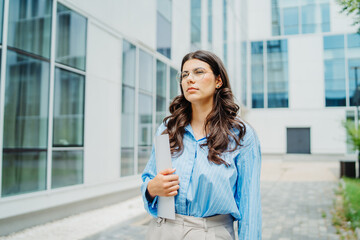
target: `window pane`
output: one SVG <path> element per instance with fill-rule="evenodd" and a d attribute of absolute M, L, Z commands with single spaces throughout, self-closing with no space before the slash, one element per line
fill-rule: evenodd
<path fill-rule="evenodd" d="M 166 112 L 166 67 L 165 63 L 161 62 L 162 61 L 157 60 L 157 67 L 156 78 L 157 82 L 156 87 L 156 122 L 159 126 L 164 118 L 165 118 Z"/>
<path fill-rule="evenodd" d="M 126 85 L 135 87 L 135 77 L 136 51 L 136 47 L 128 42 L 124 40 L 123 43 L 123 49 L 122 78 L 123 84 L 127 84 Z"/>
<path fill-rule="evenodd" d="M 123 84 L 122 93 L 122 120 L 121 118 L 122 126 L 122 147 L 134 147 L 134 133 L 135 111 L 135 92 L 134 88 L 128 87 L 124 85 Z"/>
<path fill-rule="evenodd" d="M 57 6 L 57 19 L 56 52 L 56 61 L 72 67 L 80 69 L 85 71 L 86 51 L 86 39 L 87 23 L 87 19 L 81 15 L 58 3 Z"/>
<path fill-rule="evenodd" d="M 325 94 L 326 106 L 346 106 L 346 98 L 345 75 L 345 70 L 344 47 L 344 35 L 337 35 L 335 36 L 328 36 L 324 37 L 324 54 L 325 88 Z"/>
<path fill-rule="evenodd" d="M 287 44 L 287 40 L 276 40 L 272 41 L 267 41 L 267 61 L 268 65 L 267 72 L 268 98 L 268 107 L 271 108 L 288 107 L 288 67 Z"/>
<path fill-rule="evenodd" d="M 302 13 L 302 33 L 311 33 L 320 32 L 320 31 L 316 29 L 317 25 L 315 19 L 316 21 L 316 5 L 306 5 L 301 8 Z"/>
<path fill-rule="evenodd" d="M 139 146 L 151 146 L 152 144 L 152 96 L 150 95 L 139 93 L 139 130 L 138 128 L 139 133 L 139 137 L 138 142 Z"/>
<path fill-rule="evenodd" d="M 52 188 L 56 188 L 74 185 L 83 183 L 83 151 L 53 151 L 52 164 L 52 185 L 51 183 Z"/>
<path fill-rule="evenodd" d="M 123 85 L 122 90 L 122 108 L 121 131 L 121 176 L 134 175 L 134 138 L 135 108 L 135 92 L 134 88 Z"/>
<path fill-rule="evenodd" d="M 0 44 L 2 44 L 3 24 L 3 14 L 4 0 L 0 0 Z"/>
<path fill-rule="evenodd" d="M 192 50 L 195 50 L 200 48 L 201 44 L 201 0 L 191 0 L 191 42 Z"/>
<path fill-rule="evenodd" d="M 5 98 L 4 125 L 4 148 L 46 148 L 47 144 L 48 117 L 49 67 L 49 63 L 28 57 L 8 50 Z"/>
<path fill-rule="evenodd" d="M 272 35 L 275 36 L 276 36 L 281 34 L 280 28 L 281 28 L 280 20 L 279 7 L 278 0 L 272 0 L 272 4 L 271 2 L 272 8 Z"/>
<path fill-rule="evenodd" d="M 54 123 L 53 146 L 83 146 L 84 110 L 84 76 L 57 68 L 56 67 L 55 74 L 54 106 Z"/>
<path fill-rule="evenodd" d="M 9 196 L 44 190 L 46 189 L 46 151 L 29 151 L 24 150 L 12 151 L 8 151 L 4 149 L 3 155 L 2 174 L 2 196 Z"/>
<path fill-rule="evenodd" d="M 150 152 L 152 143 L 152 136 L 153 138 L 152 129 L 152 97 L 153 96 L 139 93 L 139 122 L 138 131 L 139 135 L 138 142 L 139 147 L 138 150 L 138 173 L 141 173 L 144 169 L 147 162 L 150 156 Z"/>
<path fill-rule="evenodd" d="M 179 72 L 175 69 L 170 67 L 170 98 L 171 100 L 175 98 L 178 94 L 179 82 L 177 79 L 177 72 Z"/>
<path fill-rule="evenodd" d="M 157 0 L 157 51 L 165 56 L 169 58 L 171 58 L 171 51 L 172 19 L 172 1 L 170 0 Z"/>
<path fill-rule="evenodd" d="M 321 0 L 315 1 L 303 0 L 303 3 L 301 11 L 302 11 L 302 32 L 305 33 L 311 33 L 326 32 L 330 31 L 330 9 L 328 0 Z"/>
<path fill-rule="evenodd" d="M 242 42 L 241 49 L 241 80 L 242 84 L 241 85 L 242 98 L 242 102 L 246 107 L 247 105 L 247 42 Z"/>
<path fill-rule="evenodd" d="M 321 4 L 320 6 L 321 10 L 322 22 L 322 32 L 330 32 L 330 7 L 328 3 L 326 4 Z"/>
<path fill-rule="evenodd" d="M 298 7 L 292 7 L 290 8 L 284 8 L 283 11 L 283 15 L 284 21 L 283 19 L 284 27 L 284 33 L 285 35 L 298 34 L 299 32 L 298 17 Z"/>
<path fill-rule="evenodd" d="M 208 0 L 208 42 L 211 46 L 212 42 L 213 26 L 212 22 L 213 22 L 212 5 L 212 0 Z"/>
<path fill-rule="evenodd" d="M 153 78 L 153 57 L 149 54 L 145 52 L 141 49 L 139 52 L 139 88 L 150 93 L 152 92 Z"/>
<path fill-rule="evenodd" d="M 263 52 L 263 42 L 252 42 L 251 45 L 251 70 L 252 92 L 252 108 L 263 108 L 264 106 L 264 73 Z"/>
<path fill-rule="evenodd" d="M 356 106 L 355 96 L 358 101 L 356 102 L 360 103 L 360 91 L 355 94 L 356 92 L 356 86 L 359 86 L 360 80 L 360 36 L 357 34 L 348 34 L 347 37 L 347 45 L 348 49 L 347 53 L 348 61 L 348 66 L 349 86 L 350 106 Z"/>
<path fill-rule="evenodd" d="M 151 147 L 139 147 L 138 152 L 138 174 L 141 174 L 145 168 L 148 161 L 150 157 L 151 153 Z"/>
<path fill-rule="evenodd" d="M 50 58 L 51 25 L 51 20 L 52 12 L 51 8 L 52 2 L 51 0 L 40 0 L 36 1 L 28 0 L 11 0 L 9 3 L 9 13 L 8 46 L 14 47 L 22 50 L 42 56 L 46 58 Z"/>
<path fill-rule="evenodd" d="M 122 148 L 121 151 L 121 175 L 122 177 L 127 176 L 134 175 L 134 148 Z"/>
<path fill-rule="evenodd" d="M 227 16 L 227 0 L 223 0 L 223 53 L 224 57 L 223 61 L 225 66 L 227 66 L 227 58 L 228 52 L 227 54 L 228 49 L 227 40 L 227 29 L 228 25 Z"/>

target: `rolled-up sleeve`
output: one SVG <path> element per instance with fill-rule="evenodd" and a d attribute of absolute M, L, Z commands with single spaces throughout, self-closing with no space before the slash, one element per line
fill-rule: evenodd
<path fill-rule="evenodd" d="M 142 180 L 143 182 L 141 186 L 142 198 L 143 198 L 144 206 L 147 212 L 153 216 L 153 217 L 157 217 L 157 201 L 158 197 L 156 196 L 151 203 L 149 200 L 147 194 L 147 188 L 149 181 L 155 177 L 156 175 L 156 168 L 155 149 L 153 145 L 151 156 L 142 174 Z"/>
<path fill-rule="evenodd" d="M 261 155 L 260 144 L 255 132 L 251 127 L 247 127 L 247 132 L 244 139 L 244 145 L 237 154 L 236 161 L 238 176 L 236 194 L 236 201 L 239 209 L 240 215 L 238 231 L 239 239 L 244 240 L 260 240 L 262 233 L 262 216 L 261 205 L 260 184 L 261 162 Z"/>

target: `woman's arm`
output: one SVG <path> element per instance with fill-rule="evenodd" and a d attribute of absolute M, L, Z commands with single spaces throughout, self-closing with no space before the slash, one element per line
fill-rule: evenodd
<path fill-rule="evenodd" d="M 247 132 L 244 139 L 243 146 L 239 152 L 236 160 L 238 175 L 236 201 L 240 212 L 239 227 L 238 229 L 239 239 L 246 240 L 260 240 L 262 232 L 262 219 L 261 206 L 260 183 L 261 161 L 261 157 L 260 144 L 255 132 L 250 126 L 247 126 Z"/>

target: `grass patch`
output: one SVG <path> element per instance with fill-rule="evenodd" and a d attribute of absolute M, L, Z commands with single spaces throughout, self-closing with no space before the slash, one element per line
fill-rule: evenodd
<path fill-rule="evenodd" d="M 345 189 L 342 188 L 342 184 L 340 182 L 339 185 L 337 189 L 334 189 L 335 194 L 335 198 L 333 200 L 333 210 L 331 210 L 331 220 L 332 224 L 336 229 L 336 234 L 338 234 L 340 239 L 349 240 L 357 240 L 356 235 L 354 230 L 351 225 L 351 223 L 347 218 L 345 212 Z"/>
<path fill-rule="evenodd" d="M 344 192 L 344 211 L 346 219 L 351 222 L 351 226 L 353 229 L 358 228 L 360 228 L 360 179 L 343 178 L 346 184 L 346 186 Z"/>

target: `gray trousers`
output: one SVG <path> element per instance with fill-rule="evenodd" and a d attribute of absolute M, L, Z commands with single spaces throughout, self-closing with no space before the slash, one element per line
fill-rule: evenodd
<path fill-rule="evenodd" d="M 149 227 L 147 234 L 146 239 L 151 240 L 197 240 L 213 240 L 217 239 L 230 240 L 234 240 L 235 236 L 233 224 L 234 220 L 230 214 L 226 215 L 218 215 L 206 218 L 199 218 L 195 217 L 176 214 L 176 219 L 174 220 L 159 218 L 155 218 L 150 222 Z"/>

